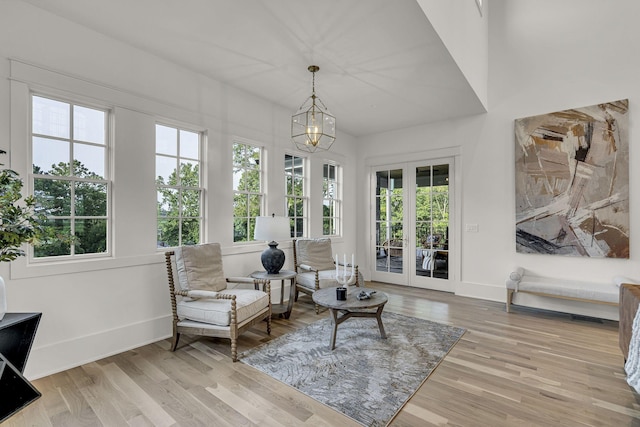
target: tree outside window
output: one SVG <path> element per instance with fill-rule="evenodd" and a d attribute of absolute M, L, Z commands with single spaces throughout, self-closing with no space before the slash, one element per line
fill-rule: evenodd
<path fill-rule="evenodd" d="M 260 147 L 238 142 L 233 143 L 233 169 L 234 217 L 233 242 L 242 242 L 253 241 L 254 232 L 256 217 L 261 216 L 263 203 L 262 182 L 262 170 L 261 157 L 262 151 Z"/>
<path fill-rule="evenodd" d="M 448 183 L 449 169 L 447 164 L 421 167 L 416 169 L 416 179 L 417 183 L 416 194 L 416 242 L 424 248 L 448 248 L 449 202 L 449 187 Z"/>
<path fill-rule="evenodd" d="M 323 166 L 323 235 L 335 236 L 340 234 L 340 204 L 341 200 L 339 196 L 339 183 L 338 179 L 339 167 L 333 164 L 325 163 Z"/>
<path fill-rule="evenodd" d="M 32 188 L 38 209 L 47 214 L 45 238 L 34 247 L 34 258 L 73 256 L 107 253 L 109 249 L 109 201 L 110 184 L 107 163 L 107 147 L 108 111 L 35 95 L 32 98 Z"/>
<path fill-rule="evenodd" d="M 306 177 L 304 163 L 304 158 L 286 154 L 285 157 L 285 169 L 286 209 L 287 215 L 290 219 L 291 233 L 291 237 L 301 237 L 305 236 L 306 224 L 307 222 L 306 217 L 307 207 L 306 209 L 305 182 Z"/>
<path fill-rule="evenodd" d="M 204 191 L 201 185 L 201 133 L 164 125 L 156 124 L 156 176 L 157 198 L 157 248 L 197 244 L 201 242 L 203 222 L 202 208 Z"/>

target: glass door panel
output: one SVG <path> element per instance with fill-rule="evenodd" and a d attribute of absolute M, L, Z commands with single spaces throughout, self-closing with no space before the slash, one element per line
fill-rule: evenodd
<path fill-rule="evenodd" d="M 449 279 L 449 165 L 445 164 L 416 167 L 415 184 L 416 193 L 414 210 L 415 214 L 415 231 L 416 261 L 415 276 L 432 278 Z"/>
<path fill-rule="evenodd" d="M 375 234 L 376 238 L 375 247 L 376 260 L 375 265 L 375 271 L 400 275 L 405 275 L 404 260 L 404 216 L 403 169 L 391 169 L 376 171 L 375 202 Z"/>

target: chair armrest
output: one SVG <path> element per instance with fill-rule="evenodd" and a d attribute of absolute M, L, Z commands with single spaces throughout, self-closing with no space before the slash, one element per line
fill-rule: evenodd
<path fill-rule="evenodd" d="M 226 282 L 229 283 L 239 283 L 254 284 L 255 280 L 255 279 L 248 277 L 228 277 L 230 278 L 226 278 Z"/>
<path fill-rule="evenodd" d="M 189 297 L 193 299 L 205 298 L 212 299 L 219 299 L 219 292 L 203 290 L 182 290 L 180 291 L 176 291 L 175 294 L 178 295 Z"/>
<path fill-rule="evenodd" d="M 252 284 L 255 290 L 259 290 L 261 285 L 264 292 L 270 295 L 270 279 L 259 279 L 247 277 L 230 277 L 225 279 L 228 284 Z M 233 289 L 237 287 L 235 286 L 230 288 Z"/>
<path fill-rule="evenodd" d="M 298 267 L 305 270 L 310 271 L 312 271 L 315 272 L 320 270 L 315 269 L 312 267 L 308 265 L 304 264 L 299 264 Z"/>
<path fill-rule="evenodd" d="M 353 265 L 350 263 L 348 263 L 344 264 L 344 263 L 339 261 L 338 264 L 339 266 L 350 267 Z M 356 264 L 354 264 L 353 267 L 356 268 L 359 266 Z"/>

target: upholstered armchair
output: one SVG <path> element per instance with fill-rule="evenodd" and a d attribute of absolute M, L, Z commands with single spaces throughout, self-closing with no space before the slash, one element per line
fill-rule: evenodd
<path fill-rule="evenodd" d="M 295 300 L 297 300 L 300 291 L 311 296 L 318 289 L 340 286 L 336 279 L 336 267 L 333 256 L 330 238 L 318 238 L 316 239 L 297 239 L 293 240 L 293 250 L 295 270 L 297 274 L 296 279 L 296 285 Z M 344 265 L 338 262 L 338 274 L 343 275 L 345 268 L 348 277 L 351 273 L 351 265 Z M 359 272 L 357 266 L 354 266 L 354 273 L 356 277 L 355 286 L 359 286 L 364 282 L 362 276 Z M 316 313 L 319 313 L 319 306 L 315 305 Z"/>
<path fill-rule="evenodd" d="M 240 334 L 257 323 L 265 320 L 268 335 L 271 331 L 271 312 L 270 281 L 243 277 L 225 278 L 223 271 L 221 250 L 218 242 L 198 245 L 184 246 L 165 253 L 165 258 L 168 278 L 173 319 L 173 338 L 170 351 L 176 350 L 181 333 L 214 337 L 230 338 L 231 342 L 231 355 L 233 362 L 237 361 L 237 339 Z"/>

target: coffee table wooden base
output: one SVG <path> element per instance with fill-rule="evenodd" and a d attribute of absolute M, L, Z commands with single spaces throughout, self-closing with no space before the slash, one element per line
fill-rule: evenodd
<path fill-rule="evenodd" d="M 346 300 L 337 300 L 336 287 L 317 290 L 313 293 L 312 298 L 315 303 L 320 306 L 327 307 L 330 311 L 333 327 L 330 345 L 331 350 L 335 350 L 335 345 L 338 325 L 352 317 L 363 317 L 376 318 L 382 339 L 386 339 L 386 334 L 381 317 L 384 306 L 389 299 L 385 293 L 366 288 L 356 287 L 348 294 Z M 358 300 L 356 294 L 362 291 L 369 293 L 371 297 L 368 299 Z"/>
<path fill-rule="evenodd" d="M 333 322 L 333 327 L 330 345 L 331 350 L 335 350 L 335 345 L 338 325 L 352 317 L 359 317 L 376 318 L 380 332 L 381 338 L 386 339 L 386 333 L 382 321 L 381 316 L 384 306 L 384 305 L 378 307 L 377 312 L 356 312 L 344 310 L 340 310 L 329 308 Z M 341 317 L 338 313 L 342 313 Z"/>

